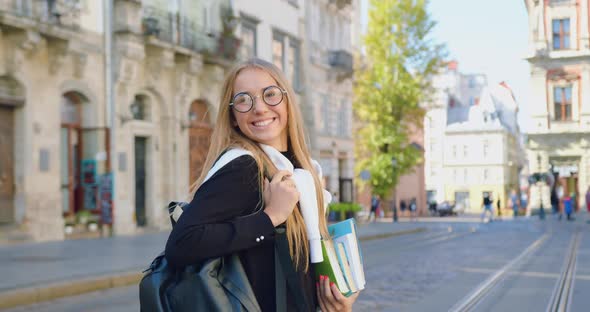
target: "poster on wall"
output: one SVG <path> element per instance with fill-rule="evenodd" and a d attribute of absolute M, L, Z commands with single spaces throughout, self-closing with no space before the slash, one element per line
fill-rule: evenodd
<path fill-rule="evenodd" d="M 113 216 L 112 212 L 113 208 L 112 206 L 113 188 L 113 184 L 112 177 L 111 173 L 107 173 L 100 176 L 99 191 L 99 198 L 101 214 L 101 220 L 102 224 L 109 224 L 109 225 L 113 223 Z"/>
<path fill-rule="evenodd" d="M 97 190 L 98 186 L 96 185 L 84 185 L 83 188 L 83 194 L 84 208 L 90 210 L 94 210 L 98 208 L 96 206 L 97 202 Z"/>
<path fill-rule="evenodd" d="M 92 159 L 83 159 L 81 165 L 82 169 L 81 170 L 81 182 L 84 186 L 89 185 L 91 186 L 96 185 L 97 181 L 96 162 L 96 160 Z"/>
<path fill-rule="evenodd" d="M 84 209 L 91 210 L 95 210 L 97 205 L 97 165 L 96 160 L 92 159 L 83 159 L 81 165 L 81 182 L 83 193 L 83 199 Z"/>

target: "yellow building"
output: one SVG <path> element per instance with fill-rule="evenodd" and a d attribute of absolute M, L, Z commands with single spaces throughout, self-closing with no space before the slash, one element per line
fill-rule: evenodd
<path fill-rule="evenodd" d="M 506 207 L 511 190 L 519 190 L 519 172 L 522 167 L 524 157 L 519 140 L 519 129 L 516 122 L 517 105 L 508 86 L 503 84 L 491 87 L 485 87 L 481 93 L 477 104 L 471 105 L 456 105 L 447 109 L 447 123 L 444 139 L 445 145 L 443 157 L 443 163 L 445 199 L 456 203 L 458 209 L 468 213 L 478 213 L 482 211 L 484 195 L 492 195 L 495 212 L 499 199 L 502 210 Z"/>

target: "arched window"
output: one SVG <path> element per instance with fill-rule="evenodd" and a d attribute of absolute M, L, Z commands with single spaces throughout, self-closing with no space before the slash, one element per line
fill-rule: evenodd
<path fill-rule="evenodd" d="M 149 121 L 150 119 L 149 108 L 149 99 L 144 95 L 136 95 L 133 102 L 130 106 L 130 110 L 134 120 L 138 120 Z"/>
<path fill-rule="evenodd" d="M 81 119 L 79 100 L 77 100 L 75 95 L 71 94 L 66 94 L 68 95 L 62 97 L 61 114 L 61 120 L 62 124 L 76 125 L 80 124 L 80 117 Z"/>

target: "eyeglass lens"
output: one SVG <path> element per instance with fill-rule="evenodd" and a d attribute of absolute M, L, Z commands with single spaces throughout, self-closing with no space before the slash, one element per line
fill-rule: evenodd
<path fill-rule="evenodd" d="M 267 88 L 263 90 L 262 100 L 268 105 L 274 106 L 280 104 L 283 98 L 283 92 L 278 86 L 272 86 Z M 239 93 L 234 97 L 233 102 L 233 106 L 237 111 L 242 112 L 247 112 L 252 109 L 253 103 L 253 97 L 247 93 Z"/>

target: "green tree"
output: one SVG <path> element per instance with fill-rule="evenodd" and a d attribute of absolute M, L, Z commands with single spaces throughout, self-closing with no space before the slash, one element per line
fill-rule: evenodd
<path fill-rule="evenodd" d="M 375 193 L 385 198 L 396 185 L 400 176 L 407 173 L 421 161 L 420 151 L 412 146 L 410 139 L 410 133 L 422 125 L 424 111 L 419 104 L 427 100 L 432 91 L 431 78 L 442 67 L 446 51 L 444 45 L 434 43 L 429 35 L 435 24 L 431 19 L 427 11 L 428 0 L 371 0 L 367 33 L 364 39 L 365 56 L 361 66 L 356 68 L 354 110 L 361 127 L 356 133 L 356 145 L 357 171 L 368 170 L 370 174 L 369 183 Z"/>

